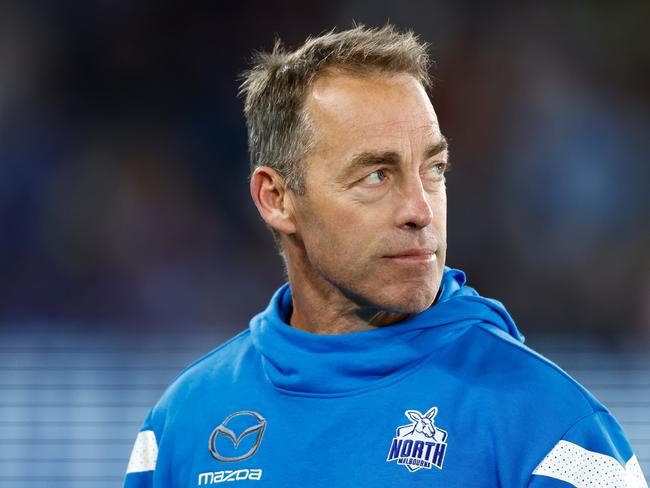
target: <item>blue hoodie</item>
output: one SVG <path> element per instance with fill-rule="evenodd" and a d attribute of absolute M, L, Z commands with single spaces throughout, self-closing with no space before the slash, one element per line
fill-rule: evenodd
<path fill-rule="evenodd" d="M 557 366 L 526 347 L 511 317 L 499 302 L 482 297 L 466 284 L 463 271 L 446 268 L 436 304 L 418 315 L 387 327 L 339 335 L 317 335 L 287 325 L 292 306 L 291 289 L 286 283 L 274 295 L 267 309 L 252 319 L 248 329 L 183 370 L 148 415 L 134 445 L 125 480 L 125 488 L 164 488 L 210 486 L 232 481 L 253 487 L 536 487 L 597 486 L 648 487 L 622 429 L 606 408 Z"/>

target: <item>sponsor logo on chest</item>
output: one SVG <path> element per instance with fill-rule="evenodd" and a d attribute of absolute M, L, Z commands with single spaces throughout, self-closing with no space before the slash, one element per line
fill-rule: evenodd
<path fill-rule="evenodd" d="M 200 473 L 198 479 L 198 486 L 215 484 L 225 482 L 249 480 L 261 480 L 262 476 L 262 469 L 241 469 L 237 470 L 228 470 Z"/>
<path fill-rule="evenodd" d="M 223 463 L 232 463 L 246 460 L 252 457 L 259 449 L 267 423 L 266 419 L 256 411 L 246 410 L 230 414 L 211 433 L 208 443 L 208 449 L 212 457 L 216 460 Z M 212 485 L 224 482 L 241 481 L 247 480 L 258 481 L 262 479 L 263 470 L 258 468 L 247 469 L 247 468 L 200 472 L 197 481 L 198 486 Z"/>

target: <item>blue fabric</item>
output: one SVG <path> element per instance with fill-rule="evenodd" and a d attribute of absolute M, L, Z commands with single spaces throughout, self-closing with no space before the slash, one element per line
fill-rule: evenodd
<path fill-rule="evenodd" d="M 624 465 L 633 453 L 621 429 L 603 406 L 559 368 L 526 347 L 514 322 L 500 302 L 482 297 L 468 285 L 463 271 L 446 268 L 437 302 L 425 312 L 391 326 L 349 334 L 319 335 L 297 330 L 285 322 L 291 311 L 291 289 L 286 284 L 275 293 L 267 309 L 252 319 L 248 330 L 189 366 L 166 391 L 140 430 L 152 430 L 157 440 L 158 456 L 155 470 L 127 474 L 125 488 L 158 488 L 210 486 L 235 479 L 250 486 L 297 487 L 367 486 L 524 487 L 543 478 L 544 486 L 569 486 L 564 482 L 531 474 L 544 457 L 563 437 L 588 449 L 608 454 Z M 240 461 L 225 460 L 248 452 L 259 444 L 253 455 Z M 579 422 L 590 417 L 608 420 L 597 423 Z M 216 428 L 225 421 L 231 437 Z M 251 433 L 234 440 L 250 427 Z M 265 420 L 262 429 L 255 415 Z"/>

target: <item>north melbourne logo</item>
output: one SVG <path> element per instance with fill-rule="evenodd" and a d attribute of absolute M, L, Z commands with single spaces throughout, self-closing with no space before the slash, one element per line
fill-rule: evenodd
<path fill-rule="evenodd" d="M 388 453 L 387 462 L 395 461 L 399 464 L 404 465 L 409 471 L 414 472 L 422 468 L 430 469 L 434 466 L 441 470 L 447 446 L 447 432 L 434 425 L 434 419 L 437 413 L 437 407 L 433 407 L 424 414 L 416 410 L 408 410 L 404 413 L 411 423 L 397 428 Z"/>

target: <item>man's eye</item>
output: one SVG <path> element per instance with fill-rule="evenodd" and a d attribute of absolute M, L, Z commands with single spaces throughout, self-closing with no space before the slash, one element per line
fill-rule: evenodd
<path fill-rule="evenodd" d="M 446 163 L 438 163 L 433 166 L 432 166 L 431 170 L 434 176 L 438 177 L 444 175 L 447 167 Z"/>
<path fill-rule="evenodd" d="M 372 185 L 374 185 L 382 183 L 386 177 L 384 170 L 379 169 L 371 173 L 361 180 L 363 182 Z"/>

